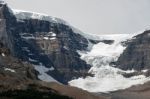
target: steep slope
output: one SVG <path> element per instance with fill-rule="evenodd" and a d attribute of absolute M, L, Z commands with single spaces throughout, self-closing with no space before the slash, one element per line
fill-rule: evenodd
<path fill-rule="evenodd" d="M 1 9 L 0 10 L 1 15 L 0 18 L 1 18 L 0 23 L 1 27 L 0 38 L 3 44 L 7 46 L 9 48 L 12 55 L 22 60 L 23 61 L 27 61 L 35 65 L 35 69 L 40 73 L 38 77 L 42 80 L 47 81 L 56 81 L 53 79 L 55 79 L 62 83 L 66 83 L 70 80 L 77 77 L 90 75 L 86 72 L 90 69 L 90 65 L 86 64 L 86 62 L 80 59 L 80 56 L 77 51 L 88 50 L 89 40 L 84 37 L 78 33 L 75 33 L 75 31 L 73 31 L 72 27 L 66 24 L 63 20 L 52 18 L 51 17 L 38 14 L 34 13 L 26 12 L 14 11 L 10 10 L 7 6 L 7 4 L 0 4 Z"/>
<path fill-rule="evenodd" d="M 77 52 L 77 50 L 87 50 L 88 40 L 79 34 L 73 32 L 71 28 L 70 28 L 64 24 L 59 23 L 55 23 L 43 20 L 37 19 L 17 19 L 13 12 L 9 9 L 5 3 L 0 1 L 0 69 L 0 99 L 29 99 L 33 98 L 40 99 L 47 99 L 51 98 L 56 99 L 72 99 L 77 97 L 79 99 L 83 99 L 82 97 L 86 97 L 92 99 L 105 99 L 93 95 L 80 89 L 65 86 L 54 83 L 52 84 L 39 81 L 39 79 L 44 80 L 54 81 L 53 77 L 61 82 L 65 83 L 73 77 L 77 77 L 83 75 L 79 73 L 87 73 L 89 66 L 84 61 L 79 58 L 81 56 Z M 81 97 L 74 93 L 75 92 L 81 93 Z M 47 76 L 49 78 L 43 78 Z M 62 91 L 66 89 L 66 92 Z"/>
<path fill-rule="evenodd" d="M 117 62 L 117 67 L 121 68 L 122 69 L 126 70 L 131 69 L 129 70 L 134 69 L 139 71 L 144 70 L 149 70 L 150 68 L 150 30 L 148 30 L 136 36 L 131 40 L 128 42 L 126 42 L 127 46 L 127 47 L 123 53 L 122 53 Z"/>
<path fill-rule="evenodd" d="M 20 87 L 18 86 L 24 86 L 23 84 L 30 82 L 32 80 L 37 80 L 37 78 L 36 74 L 37 74 L 32 65 L 26 62 L 22 62 L 22 61 L 12 56 L 11 57 L 10 50 L 6 47 L 0 42 L 0 87 L 1 85 L 0 91 L 3 91 L 12 89 L 16 88 L 16 89 Z"/>

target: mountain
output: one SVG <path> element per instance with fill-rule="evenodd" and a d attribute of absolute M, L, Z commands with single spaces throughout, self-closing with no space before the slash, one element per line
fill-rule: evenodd
<path fill-rule="evenodd" d="M 79 30 L 75 28 L 65 21 L 61 19 L 38 13 L 18 10 L 14 10 L 8 7 L 4 1 L 0 1 L 0 69 L 0 98 L 9 99 L 20 99 L 25 96 L 27 99 L 35 97 L 42 99 L 52 98 L 57 99 L 99 99 L 132 99 L 132 97 L 137 98 L 135 95 L 140 91 L 142 95 L 138 97 L 143 97 L 144 93 L 146 96 L 142 99 L 147 99 L 149 91 L 149 87 L 150 75 L 150 65 L 149 61 L 150 57 L 149 53 L 150 53 L 149 47 L 150 39 L 150 35 L 149 37 L 150 29 L 143 32 L 132 34 L 124 34 L 102 35 L 93 35 L 84 33 Z M 136 85 L 138 87 L 132 87 Z"/>
<path fill-rule="evenodd" d="M 22 12 L 9 9 L 6 4 L 1 4 L 1 22 L 0 22 L 2 26 L 1 29 L 1 37 L 0 35 L 1 42 L 9 48 L 12 55 L 22 60 L 22 61 L 26 61 L 34 65 L 36 70 L 40 73 L 39 79 L 46 81 L 50 81 L 54 78 L 58 81 L 62 83 L 66 83 L 70 80 L 76 77 L 85 76 L 90 74 L 87 73 L 88 69 L 89 71 L 90 65 L 86 64 L 86 62 L 80 59 L 80 55 L 76 52 L 79 50 L 88 50 L 88 48 L 89 40 L 84 37 L 78 33 L 75 33 L 71 27 L 65 24 L 63 20 L 42 15 L 34 13 L 26 12 Z M 41 71 L 41 68 L 45 68 L 45 70 Z"/>

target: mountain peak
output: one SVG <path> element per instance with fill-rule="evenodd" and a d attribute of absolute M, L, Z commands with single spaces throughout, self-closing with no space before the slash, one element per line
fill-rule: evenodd
<path fill-rule="evenodd" d="M 0 4 L 5 4 L 7 3 L 3 0 L 0 0 Z"/>
<path fill-rule="evenodd" d="M 63 24 L 68 25 L 68 23 L 62 19 L 50 16 L 46 14 L 34 12 L 21 10 L 13 9 L 13 12 L 16 17 L 16 18 L 21 19 L 37 19 L 46 21 L 55 23 L 59 23 Z"/>

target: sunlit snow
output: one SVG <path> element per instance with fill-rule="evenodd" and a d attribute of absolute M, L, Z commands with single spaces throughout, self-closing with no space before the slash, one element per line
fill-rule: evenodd
<path fill-rule="evenodd" d="M 5 71 L 9 71 L 14 73 L 17 72 L 13 69 L 8 68 L 4 68 Z"/>
<path fill-rule="evenodd" d="M 4 53 L 1 54 L 4 58 L 5 54 Z"/>

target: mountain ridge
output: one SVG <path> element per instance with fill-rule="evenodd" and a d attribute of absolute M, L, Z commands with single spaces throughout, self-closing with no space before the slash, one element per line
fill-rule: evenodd
<path fill-rule="evenodd" d="M 55 19 L 47 16 L 43 19 L 44 16 L 35 13 L 25 12 L 17 12 L 18 18 L 14 15 L 13 9 L 12 11 L 5 3 L 0 3 L 0 65 L 1 69 L 0 73 L 0 77 L 2 80 L 0 84 L 2 87 L 0 90 L 5 91 L 5 87 L 8 91 L 11 89 L 21 89 L 30 90 L 36 92 L 31 88 L 27 89 L 33 84 L 35 89 L 40 90 L 41 95 L 44 95 L 41 93 L 49 90 L 52 94 L 54 90 L 50 91 L 51 88 L 56 90 L 61 93 L 55 93 L 53 94 L 60 95 L 60 94 L 70 96 L 74 98 L 78 96 L 73 92 L 78 92 L 85 93 L 83 97 L 90 97 L 94 99 L 99 99 L 103 98 L 101 94 L 97 98 L 93 93 L 89 93 L 80 89 L 63 85 L 72 82 L 72 85 L 92 92 L 109 92 L 107 99 L 113 95 L 121 97 L 117 95 L 121 92 L 125 92 L 131 87 L 134 85 L 143 84 L 142 87 L 146 85 L 145 82 L 149 82 L 149 65 L 144 65 L 149 63 L 149 36 L 149 30 L 140 33 L 132 34 L 105 35 L 98 36 L 81 33 L 80 31 L 75 29 L 71 26 L 63 22 L 59 22 Z M 54 85 L 46 82 L 59 82 L 63 84 L 58 84 L 54 83 Z M 12 80 L 13 85 L 10 84 L 10 80 Z M 26 95 L 26 90 L 22 92 Z M 111 98 L 114 99 L 120 99 L 118 98 Z M 147 52 L 148 54 L 142 54 Z M 126 89 L 121 91 L 121 89 Z M 119 92 L 114 91 L 119 90 Z M 79 95 L 79 99 L 81 98 Z"/>

